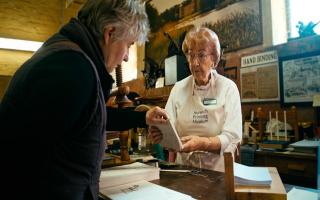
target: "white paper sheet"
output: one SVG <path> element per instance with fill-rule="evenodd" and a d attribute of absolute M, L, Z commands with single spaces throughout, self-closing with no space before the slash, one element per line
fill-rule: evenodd
<path fill-rule="evenodd" d="M 118 186 L 104 189 L 100 190 L 100 193 L 112 199 L 113 200 L 193 200 L 195 199 L 190 196 L 173 190 L 145 181 L 138 181 L 140 182 L 136 182 L 128 184 Z"/>
<path fill-rule="evenodd" d="M 320 141 L 310 140 L 303 140 L 290 144 L 290 146 L 295 147 L 307 147 L 318 148 L 316 147 L 320 146 Z"/>
<path fill-rule="evenodd" d="M 319 193 L 309 191 L 300 189 L 298 189 L 294 187 L 295 188 L 293 188 L 288 192 L 287 197 L 288 200 L 318 200 L 320 198 Z"/>
<path fill-rule="evenodd" d="M 178 134 L 177 133 L 173 123 L 169 120 L 168 119 L 168 123 L 162 124 L 158 124 L 154 126 L 156 126 L 160 129 L 163 135 L 163 138 L 161 142 L 160 143 L 162 146 L 167 148 L 177 150 L 175 151 L 180 151 L 182 148 L 182 143 Z"/>

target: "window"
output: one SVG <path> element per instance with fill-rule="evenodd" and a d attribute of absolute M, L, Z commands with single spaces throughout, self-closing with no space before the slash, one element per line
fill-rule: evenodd
<path fill-rule="evenodd" d="M 320 1 L 318 0 L 287 0 L 287 8 L 288 30 L 288 37 L 291 38 L 299 37 L 298 28 L 295 26 L 297 26 L 299 21 L 300 21 L 306 26 L 309 22 L 318 23 L 319 23 L 319 24 L 315 26 L 314 30 L 316 34 L 320 34 L 320 13 L 319 11 L 320 5 Z"/>
<path fill-rule="evenodd" d="M 138 63 L 137 54 L 137 45 L 136 43 L 130 47 L 129 52 L 129 61 L 127 62 L 122 62 L 122 81 L 123 83 L 126 82 L 133 80 L 133 79 L 137 79 L 138 67 L 137 68 Z M 114 70 L 111 74 L 114 80 L 116 81 L 116 74 L 115 71 L 117 70 Z M 113 84 L 113 88 L 117 87 L 116 86 L 116 82 Z"/>

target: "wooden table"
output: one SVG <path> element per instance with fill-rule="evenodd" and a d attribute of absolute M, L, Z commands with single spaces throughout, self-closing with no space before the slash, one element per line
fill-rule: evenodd
<path fill-rule="evenodd" d="M 151 181 L 154 183 L 182 193 L 188 194 L 194 198 L 200 200 L 225 200 L 226 198 L 225 190 L 224 173 L 202 169 L 201 172 L 197 173 L 173 172 L 160 172 L 160 180 Z"/>
<path fill-rule="evenodd" d="M 316 189 L 319 180 L 317 180 L 319 175 L 318 168 L 319 168 L 316 154 L 301 153 L 293 152 L 285 152 L 259 151 L 257 150 L 255 153 L 255 166 L 261 166 L 276 167 L 278 171 L 283 182 L 285 183 L 307 187 L 314 188 Z"/>
<path fill-rule="evenodd" d="M 185 194 L 189 195 L 198 200 L 225 200 L 226 198 L 225 192 L 224 173 L 202 169 L 199 173 L 179 172 L 160 172 L 160 179 L 152 181 L 151 182 Z M 107 198 L 102 198 L 101 196 L 101 200 L 110 200 Z"/>
<path fill-rule="evenodd" d="M 160 172 L 160 179 L 152 181 L 151 182 L 170 189 L 189 195 L 198 200 L 226 200 L 227 198 L 225 184 L 225 175 L 224 173 L 202 169 L 201 171 L 196 173 L 192 172 Z M 236 187 L 235 191 L 237 199 L 241 200 L 254 199 L 263 199 L 282 200 L 286 199 L 286 195 L 285 190 L 277 171 L 276 168 L 269 168 L 273 180 L 270 189 L 266 188 L 248 187 Z M 174 168 L 177 169 L 187 169 L 184 167 Z M 101 198 L 101 200 L 109 200 L 109 198 Z"/>

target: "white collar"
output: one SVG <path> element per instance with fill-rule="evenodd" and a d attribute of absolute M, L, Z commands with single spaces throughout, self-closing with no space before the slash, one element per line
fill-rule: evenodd
<path fill-rule="evenodd" d="M 194 77 L 193 76 L 192 89 L 192 94 L 194 94 L 194 90 L 208 90 L 210 88 L 215 86 L 215 84 L 217 77 L 217 71 L 214 69 L 212 69 L 210 73 L 210 78 L 209 82 L 205 85 L 202 85 L 198 86 L 195 81 Z"/>

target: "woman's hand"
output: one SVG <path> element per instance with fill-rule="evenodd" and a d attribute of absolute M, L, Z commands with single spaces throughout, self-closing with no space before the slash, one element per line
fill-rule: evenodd
<path fill-rule="evenodd" d="M 158 128 L 154 126 L 150 126 L 148 130 L 149 133 L 148 136 L 151 140 L 153 144 L 157 144 L 160 143 L 163 137 L 161 132 Z"/>
<path fill-rule="evenodd" d="M 195 136 L 184 136 L 186 137 L 182 137 L 181 140 L 183 144 L 183 147 L 181 151 L 184 152 L 188 153 L 189 152 L 199 150 L 203 150 L 204 143 L 204 139 L 203 137 Z"/>
<path fill-rule="evenodd" d="M 185 152 L 188 153 L 192 151 L 202 151 L 215 152 L 215 153 L 219 152 L 221 147 L 221 143 L 218 137 L 202 137 L 191 135 L 193 136 L 186 136 L 181 138 L 183 145 L 181 152 Z"/>

